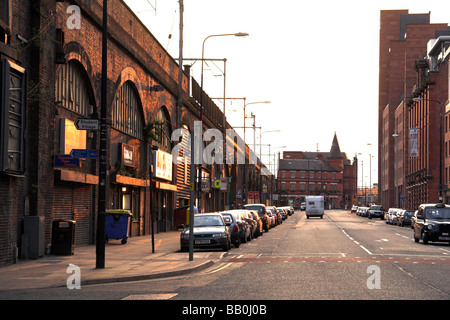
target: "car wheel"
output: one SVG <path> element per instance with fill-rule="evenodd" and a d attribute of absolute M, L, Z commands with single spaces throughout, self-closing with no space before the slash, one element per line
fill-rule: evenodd
<path fill-rule="evenodd" d="M 237 242 L 236 240 L 234 244 L 235 248 L 239 248 L 240 244 L 240 240 L 237 240 Z"/>
<path fill-rule="evenodd" d="M 429 242 L 428 237 L 425 233 L 424 233 L 422 233 L 422 240 L 424 244 L 428 244 L 428 240 Z"/>

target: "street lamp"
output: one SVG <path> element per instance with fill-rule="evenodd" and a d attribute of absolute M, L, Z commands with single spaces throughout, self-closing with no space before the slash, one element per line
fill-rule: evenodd
<path fill-rule="evenodd" d="M 203 91 L 204 67 L 204 49 L 206 40 L 212 37 L 233 36 L 240 37 L 244 37 L 249 35 L 248 33 L 238 32 L 239 33 L 225 34 L 219 34 L 207 36 L 204 40 L 202 46 L 201 69 L 201 79 L 200 102 L 200 113 L 201 129 L 202 134 L 203 132 L 203 95 L 204 97 Z M 199 165 L 199 174 L 197 178 L 198 180 L 198 211 L 201 212 L 201 181 L 202 175 L 203 159 L 201 159 L 201 163 Z M 225 126 L 223 129 L 225 130 Z M 225 162 L 223 165 L 225 166 Z M 224 115 L 225 118 L 225 112 Z"/>

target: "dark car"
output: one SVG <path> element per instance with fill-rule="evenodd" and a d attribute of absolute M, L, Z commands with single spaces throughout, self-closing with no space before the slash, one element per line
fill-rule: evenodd
<path fill-rule="evenodd" d="M 423 204 L 419 206 L 414 224 L 414 239 L 416 243 L 422 240 L 425 245 L 430 241 L 437 241 L 450 242 L 450 205 L 440 204 Z"/>
<path fill-rule="evenodd" d="M 237 249 L 241 243 L 246 243 L 250 238 L 250 234 L 251 232 L 250 227 L 245 219 L 243 214 L 243 210 L 228 210 L 226 211 L 220 212 L 224 217 L 226 221 L 229 221 L 228 218 L 231 215 L 232 218 L 230 226 L 231 234 L 231 238 L 232 242 Z"/>
<path fill-rule="evenodd" d="M 203 214 L 194 214 L 194 221 L 193 231 L 194 239 L 194 248 L 221 248 L 225 251 L 229 251 L 231 244 L 231 238 L 230 231 L 222 215 L 215 213 L 207 213 Z M 189 227 L 185 227 L 180 236 L 180 241 L 181 251 L 187 251 L 189 248 Z"/>
<path fill-rule="evenodd" d="M 244 208 L 248 210 L 255 210 L 258 214 L 263 223 L 263 228 L 265 232 L 268 232 L 270 227 L 270 218 L 267 213 L 266 208 L 267 207 L 263 204 L 246 204 L 248 205 L 244 205 Z"/>
<path fill-rule="evenodd" d="M 404 210 L 402 210 L 397 220 L 397 224 L 402 227 L 405 225 L 410 225 L 411 223 L 411 219 L 414 214 L 414 211 Z"/>
<path fill-rule="evenodd" d="M 285 207 L 277 207 L 277 210 L 281 213 L 282 217 L 282 220 L 286 220 L 289 215 L 290 215 L 290 211 Z"/>

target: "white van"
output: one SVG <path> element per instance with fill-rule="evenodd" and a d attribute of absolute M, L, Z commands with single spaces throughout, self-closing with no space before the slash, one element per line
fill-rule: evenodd
<path fill-rule="evenodd" d="M 323 220 L 324 210 L 324 197 L 322 196 L 307 196 L 305 197 L 306 207 L 305 212 L 308 220 L 310 216 L 320 216 Z"/>

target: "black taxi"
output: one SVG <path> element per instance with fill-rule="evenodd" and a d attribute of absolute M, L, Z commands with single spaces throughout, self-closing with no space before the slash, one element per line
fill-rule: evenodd
<path fill-rule="evenodd" d="M 419 206 L 414 224 L 414 239 L 416 243 L 422 240 L 424 244 L 428 243 L 429 241 L 436 242 L 450 242 L 450 205 L 446 205 L 441 203 L 436 204 L 423 204 Z"/>

